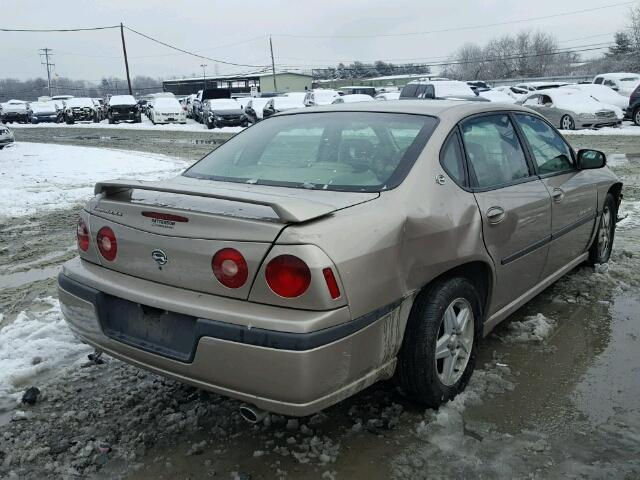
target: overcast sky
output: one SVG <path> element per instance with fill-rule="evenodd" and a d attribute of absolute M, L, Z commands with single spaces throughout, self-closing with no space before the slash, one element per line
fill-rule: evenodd
<path fill-rule="evenodd" d="M 466 42 L 485 42 L 494 37 L 524 29 L 548 31 L 556 35 L 563 48 L 611 41 L 613 32 L 623 27 L 626 21 L 628 6 L 619 6 L 567 16 L 503 25 L 421 35 L 387 36 L 359 38 L 308 38 L 282 35 L 382 35 L 428 31 L 521 20 L 620 3 L 613 0 L 541 0 L 516 2 L 512 0 L 451 0 L 438 2 L 419 0 L 324 0 L 320 1 L 268 0 L 223 1 L 200 0 L 187 1 L 113 0 L 71 1 L 1 0 L 0 28 L 76 28 L 124 24 L 163 41 L 213 58 L 249 65 L 270 65 L 268 35 L 272 33 L 276 63 L 283 66 L 324 66 L 358 59 L 368 61 L 379 59 L 401 63 L 411 61 L 418 63 L 444 59 Z M 0 32 L 0 76 L 23 79 L 46 76 L 45 69 L 40 63 L 38 48 L 53 48 L 56 73 L 60 76 L 97 81 L 106 76 L 125 76 L 119 30 L 72 33 L 24 33 Z M 232 67 L 180 54 L 125 30 L 131 74 L 166 78 L 202 74 L 201 63 L 207 63 L 207 75 L 251 70 L 251 67 Z"/>

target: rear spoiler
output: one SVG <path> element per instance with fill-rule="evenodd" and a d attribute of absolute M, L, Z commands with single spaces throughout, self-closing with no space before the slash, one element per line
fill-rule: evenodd
<path fill-rule="evenodd" d="M 107 197 L 127 190 L 135 189 L 171 193 L 211 198 L 270 207 L 283 223 L 299 223 L 327 215 L 336 210 L 336 206 L 314 201 L 280 195 L 270 195 L 262 193 L 235 191 L 225 194 L 223 189 L 211 189 L 195 188 L 191 186 L 182 184 L 175 186 L 161 182 L 126 180 L 114 180 L 96 183 L 94 190 L 95 195 L 103 194 Z"/>

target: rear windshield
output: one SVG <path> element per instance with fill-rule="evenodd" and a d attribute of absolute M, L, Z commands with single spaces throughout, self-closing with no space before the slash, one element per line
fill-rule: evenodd
<path fill-rule="evenodd" d="M 302 188 L 350 191 L 379 191 L 397 186 L 406 176 L 437 124 L 437 119 L 429 116 L 404 114 L 368 112 L 317 112 L 272 117 L 245 130 L 212 152 L 185 172 L 185 176 L 222 181 Z"/>

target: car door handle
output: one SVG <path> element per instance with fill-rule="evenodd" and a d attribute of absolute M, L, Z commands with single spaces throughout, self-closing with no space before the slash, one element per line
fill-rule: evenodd
<path fill-rule="evenodd" d="M 555 202 L 559 202 L 563 200 L 564 196 L 564 192 L 562 189 L 558 188 L 554 188 L 554 189 L 552 192 L 552 197 Z"/>
<path fill-rule="evenodd" d="M 506 216 L 505 210 L 501 207 L 492 207 L 487 210 L 486 214 L 489 222 L 489 223 L 493 224 L 497 224 L 503 221 Z"/>

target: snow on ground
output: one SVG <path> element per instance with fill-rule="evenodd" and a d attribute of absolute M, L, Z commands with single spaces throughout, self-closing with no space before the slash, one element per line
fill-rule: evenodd
<path fill-rule="evenodd" d="M 68 328 L 62 317 L 58 300 L 49 297 L 42 299 L 35 299 L 33 308 L 26 312 L 20 312 L 14 322 L 0 329 L 0 398 L 13 398 L 17 401 L 21 392 L 32 384 L 37 377 L 44 373 L 70 364 L 73 359 L 81 358 L 83 353 L 91 351 L 88 346 L 79 342 Z"/>
<path fill-rule="evenodd" d="M 559 130 L 564 135 L 582 135 L 621 136 L 640 135 L 640 126 L 637 126 L 630 123 L 623 123 L 622 127 L 603 127 L 595 130 L 591 129 L 569 130 Z"/>
<path fill-rule="evenodd" d="M 503 341 L 510 343 L 543 342 L 552 334 L 556 326 L 556 322 L 546 317 L 541 313 L 536 314 L 538 315 L 526 317 L 524 321 L 512 321 L 507 324 L 508 333 L 500 337 Z"/>
<path fill-rule="evenodd" d="M 86 122 L 76 123 L 72 125 L 68 125 L 63 123 L 20 124 L 16 123 L 8 125 L 11 129 L 32 128 L 68 128 L 107 129 L 124 130 L 122 129 L 135 130 L 166 131 L 187 131 L 236 133 L 244 129 L 243 127 L 226 127 L 208 130 L 205 125 L 198 123 L 191 119 L 187 119 L 187 124 L 152 124 L 150 120 L 143 116 L 141 123 L 131 123 L 125 122 L 114 124 L 109 124 L 107 119 L 98 123 Z"/>
<path fill-rule="evenodd" d="M 183 161 L 159 154 L 133 153 L 117 150 L 59 145 L 16 142 L 12 147 L 3 149 L 0 156 L 0 215 L 13 216 L 21 216 L 30 215 L 38 211 L 57 208 L 69 208 L 90 198 L 92 194 L 94 185 L 97 181 L 118 178 L 154 179 L 171 177 L 181 172 L 188 165 Z"/>

